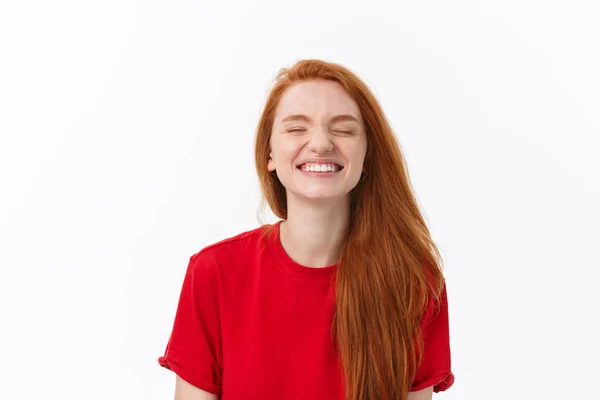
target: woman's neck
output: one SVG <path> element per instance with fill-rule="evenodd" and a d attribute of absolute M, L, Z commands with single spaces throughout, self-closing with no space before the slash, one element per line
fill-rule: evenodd
<path fill-rule="evenodd" d="M 286 252 L 295 262 L 308 267 L 324 267 L 338 263 L 340 248 L 346 234 L 349 220 L 349 198 L 326 204 L 315 200 L 305 201 L 293 200 L 293 196 L 288 196 L 288 215 L 286 220 L 281 222 L 280 229 L 280 237 L 281 243 Z"/>

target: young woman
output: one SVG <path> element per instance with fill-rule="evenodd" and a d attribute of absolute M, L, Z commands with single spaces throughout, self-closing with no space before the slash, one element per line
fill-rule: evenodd
<path fill-rule="evenodd" d="M 220 399 L 305 400 L 423 400 L 432 398 L 432 393 L 446 390 L 453 384 L 455 375 L 451 372 L 447 296 L 439 251 L 432 240 L 411 189 L 403 155 L 379 103 L 366 85 L 354 73 L 340 65 L 317 60 L 304 60 L 280 72 L 268 98 L 258 126 L 255 153 L 257 170 L 265 200 L 281 220 L 209 245 L 191 257 L 183 285 L 170 340 L 159 364 L 176 372 L 176 400 Z"/>

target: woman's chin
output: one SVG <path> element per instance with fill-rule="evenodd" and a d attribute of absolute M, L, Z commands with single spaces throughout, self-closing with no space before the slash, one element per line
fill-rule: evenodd
<path fill-rule="evenodd" d="M 302 193 L 302 197 L 312 200 L 340 200 L 343 196 L 343 194 L 337 193 L 318 191 L 316 192 L 312 192 Z"/>
<path fill-rule="evenodd" d="M 307 188 L 298 188 L 295 190 L 287 190 L 288 198 L 292 196 L 300 199 L 318 201 L 339 201 L 344 199 L 348 194 L 344 192 L 339 188 L 325 187 L 311 187 Z"/>

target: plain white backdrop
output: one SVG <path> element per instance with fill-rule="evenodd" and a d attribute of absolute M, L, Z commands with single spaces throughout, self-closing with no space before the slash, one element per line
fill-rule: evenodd
<path fill-rule="evenodd" d="M 595 1 L 452 1 L 408 2 L 374 1 L 229 1 L 104 1 L 6 1 L 0 7 L 0 289 L 2 362 L 0 368 L 0 399 L 172 399 L 175 375 L 157 365 L 170 333 L 188 257 L 210 243 L 259 226 L 256 213 L 260 197 L 252 153 L 255 130 L 270 83 L 279 69 L 303 58 L 319 58 L 348 66 L 367 82 L 378 97 L 400 141 L 419 202 L 444 257 L 449 303 L 454 386 L 433 398 L 460 400 L 533 399 L 600 399 L 597 390 L 600 373 L 599 318 L 600 186 L 600 77 L 600 6 Z M 263 221 L 275 221 L 268 212 Z"/>

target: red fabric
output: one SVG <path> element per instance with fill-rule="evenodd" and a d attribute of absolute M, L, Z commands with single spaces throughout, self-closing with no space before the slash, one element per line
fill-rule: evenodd
<path fill-rule="evenodd" d="M 426 388 L 430 386 L 434 386 L 433 390 L 435 393 L 447 390 L 454 382 L 455 377 L 451 371 L 451 356 L 450 347 L 448 305 L 446 286 L 444 282 L 444 286 L 439 302 L 430 301 L 422 319 L 421 326 L 424 343 L 423 359 L 421 364 L 418 369 L 410 391 L 418 391 Z"/>
<path fill-rule="evenodd" d="M 164 355 L 158 359 L 160 365 L 171 370 L 196 387 L 221 396 L 221 400 L 258 399 L 265 400 L 344 399 L 344 391 L 340 364 L 331 338 L 334 304 L 333 280 L 337 265 L 312 269 L 296 263 L 287 255 L 279 240 L 279 223 L 276 223 L 271 240 L 262 240 L 262 228 L 242 233 L 209 246 L 191 256 L 182 287 L 173 327 Z M 434 385 L 434 392 L 445 390 L 453 383 L 454 377 L 450 371 L 450 359 L 447 308 L 442 308 L 437 317 L 424 319 L 425 353 L 411 392 Z"/>

